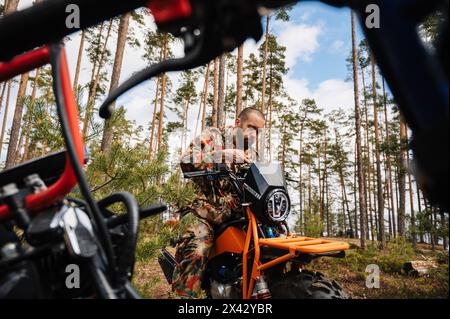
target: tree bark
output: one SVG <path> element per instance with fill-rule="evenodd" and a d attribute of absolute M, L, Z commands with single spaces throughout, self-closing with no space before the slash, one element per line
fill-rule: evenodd
<path fill-rule="evenodd" d="M 243 70 L 244 50 L 244 46 L 242 45 L 238 48 L 237 63 L 237 73 L 236 94 L 236 119 L 242 110 L 242 106 L 243 86 Z"/>
<path fill-rule="evenodd" d="M 24 150 L 23 161 L 27 161 L 29 158 L 29 142 L 31 130 L 33 116 L 34 108 L 34 104 L 37 92 L 37 87 L 40 76 L 40 69 L 39 67 L 36 71 L 31 98 L 30 103 L 30 110 L 28 110 L 27 115 L 27 129 L 25 141 Z"/>
<path fill-rule="evenodd" d="M 117 41 L 117 45 L 113 68 L 111 78 L 110 88 L 110 92 L 114 91 L 118 86 L 120 78 L 122 67 L 124 53 L 126 45 L 130 18 L 132 14 L 128 13 L 121 17 L 119 25 Z M 113 134 L 113 130 L 112 126 L 111 119 L 105 121 L 103 136 L 101 147 L 102 152 L 109 152 L 111 148 Z M 115 107 L 115 101 L 111 105 L 111 110 L 114 111 Z"/>
<path fill-rule="evenodd" d="M 3 117 L 2 127 L 0 137 L 0 155 L 1 157 L 3 147 L 4 135 L 6 128 L 8 112 L 10 99 L 11 85 L 12 80 L 9 80 L 8 83 L 8 87 L 6 95 L 5 105 Z"/>
<path fill-rule="evenodd" d="M 83 30 L 81 34 L 80 43 L 79 48 L 77 61 L 74 78 L 73 83 L 73 91 L 76 92 L 78 85 L 79 76 L 81 67 L 83 54 L 84 50 L 84 45 L 86 34 L 84 30 Z"/>
<path fill-rule="evenodd" d="M 7 86 L 8 83 L 6 82 L 4 82 L 2 88 L 1 92 L 2 90 L 2 92 L 0 96 L 0 113 L 2 108 L 3 102 L 3 101 L 5 94 Z"/>
<path fill-rule="evenodd" d="M 205 81 L 206 87 L 205 85 L 205 90 L 203 98 L 203 102 L 202 121 L 202 131 L 204 131 L 206 127 L 206 111 L 208 103 L 208 94 L 210 74 L 211 63 L 212 62 L 208 63 Z"/>
<path fill-rule="evenodd" d="M 400 204 L 399 202 L 398 219 L 398 230 L 400 236 L 405 236 L 406 229 L 405 228 L 405 223 L 406 201 L 405 194 L 406 192 L 405 187 L 406 165 L 406 159 L 404 147 L 406 143 L 406 132 L 407 128 L 403 116 L 400 116 L 400 148 L 399 161 L 398 178 L 399 198 Z"/>
<path fill-rule="evenodd" d="M 149 147 L 149 152 L 148 157 L 151 161 L 154 148 L 154 137 L 156 122 L 157 110 L 159 94 L 160 83 L 162 79 L 160 75 L 156 80 L 155 97 L 154 102 L 154 106 L 153 110 L 152 119 L 150 130 Z"/>
<path fill-rule="evenodd" d="M 217 127 L 222 128 L 225 124 L 224 108 L 225 102 L 225 67 L 226 59 L 225 61 L 225 56 L 224 54 L 220 56 L 219 65 L 219 69 L 218 90 L 218 98 L 217 119 Z"/>
<path fill-rule="evenodd" d="M 4 13 L 6 15 L 11 13 L 15 11 L 17 11 L 18 5 L 20 1 L 18 0 L 7 0 L 5 4 Z"/>
<path fill-rule="evenodd" d="M 411 216 L 411 231 L 412 243 L 415 248 L 417 242 L 416 237 L 415 215 L 414 207 L 414 203 L 413 188 L 411 174 L 411 168 L 410 170 L 411 164 L 409 151 L 408 149 L 406 153 L 407 155 L 408 170 L 407 177 L 408 175 L 409 195 L 410 200 Z M 408 136 L 406 133 L 406 137 L 408 140 Z"/>
<path fill-rule="evenodd" d="M 354 91 L 355 113 L 356 144 L 356 157 L 357 167 L 359 203 L 360 213 L 360 228 L 361 234 L 360 239 L 360 243 L 362 250 L 366 247 L 364 226 L 366 223 L 365 219 L 366 215 L 366 200 L 364 192 L 364 186 L 365 180 L 364 175 L 362 169 L 362 160 L 361 137 L 360 117 L 359 96 L 358 80 L 357 61 L 356 42 L 355 19 L 353 11 L 351 14 L 352 43 L 352 51 L 353 77 Z"/>
<path fill-rule="evenodd" d="M 261 103 L 261 111 L 264 115 L 265 113 L 265 104 L 266 78 L 266 74 L 268 55 L 268 39 L 269 33 L 270 15 L 266 15 L 266 20 L 265 39 L 264 46 L 263 68 L 262 70 L 262 82 Z"/>
<path fill-rule="evenodd" d="M 396 235 L 396 231 L 395 216 L 396 214 L 395 209 L 393 192 L 392 173 L 392 165 L 391 161 L 390 154 L 391 153 L 387 152 L 386 157 L 387 167 L 388 179 L 390 194 L 389 198 L 390 200 L 390 204 L 392 212 L 392 231 L 395 238 Z M 387 101 L 385 86 L 385 82 L 383 78 L 383 93 L 384 109 L 385 121 L 386 137 L 386 141 L 389 146 L 390 144 L 390 137 L 389 124 L 389 120 L 387 112 L 387 104 L 386 99 Z"/>
<path fill-rule="evenodd" d="M 211 116 L 212 120 L 211 123 L 213 127 L 217 127 L 218 126 L 217 119 L 218 106 L 219 96 L 219 58 L 214 59 L 214 66 L 213 93 L 213 106 Z"/>
<path fill-rule="evenodd" d="M 378 211 L 379 227 L 378 238 L 380 242 L 380 248 L 383 249 L 386 243 L 384 227 L 384 200 L 383 195 L 382 174 L 381 170 L 380 147 L 380 136 L 378 118 L 377 100 L 375 73 L 375 63 L 373 55 L 371 55 L 372 79 L 372 94 L 373 102 L 374 122 L 375 138 L 376 160 L 377 182 L 377 193 Z"/>
<path fill-rule="evenodd" d="M 155 132 L 156 122 L 157 110 L 159 94 L 162 81 L 162 75 L 161 75 L 157 78 L 156 82 L 155 97 L 154 102 L 154 106 L 150 131 L 149 156 L 149 160 L 152 160 L 152 156 L 157 142 L 157 140 L 155 144 Z M 162 61 L 164 59 L 165 49 L 164 42 L 160 48 L 160 54 L 159 61 Z"/>
<path fill-rule="evenodd" d="M 21 125 L 23 113 L 23 107 L 29 76 L 28 72 L 20 76 L 21 77 L 17 97 L 16 105 L 13 120 L 9 142 L 8 147 L 7 156 L 5 165 L 5 169 L 13 167 L 15 163 L 16 159 L 17 149 L 19 136 Z"/>
<path fill-rule="evenodd" d="M 159 114 L 158 133 L 157 148 L 158 154 L 162 149 L 162 141 L 163 129 L 164 107 L 165 98 L 166 82 L 167 76 L 164 72 L 164 74 L 162 74 L 161 85 L 161 89 L 160 110 Z M 168 37 L 167 34 L 164 38 L 163 49 L 163 60 L 167 59 L 168 51 Z"/>

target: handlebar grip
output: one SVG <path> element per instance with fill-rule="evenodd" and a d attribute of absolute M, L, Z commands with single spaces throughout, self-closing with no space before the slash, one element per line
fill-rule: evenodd
<path fill-rule="evenodd" d="M 167 210 L 167 205 L 163 204 L 155 204 L 145 208 L 139 208 L 139 219 L 142 220 L 147 218 L 148 217 L 156 215 L 161 213 Z M 113 228 L 120 225 L 125 224 L 127 221 L 127 216 L 128 215 L 125 214 L 121 215 L 115 215 L 111 217 L 106 221 L 109 228 Z"/>
<path fill-rule="evenodd" d="M 79 29 L 68 28 L 66 24 L 67 19 L 72 11 L 66 12 L 69 5 L 74 5 L 78 6 L 80 15 L 80 29 L 84 29 L 111 18 L 143 6 L 147 4 L 150 0 L 46 0 L 24 10 L 15 12 L 7 15 L 0 19 L 0 42 L 2 45 L 0 52 L 0 61 L 7 61 L 17 55 L 41 45 L 58 41 L 66 36 L 78 31 Z"/>

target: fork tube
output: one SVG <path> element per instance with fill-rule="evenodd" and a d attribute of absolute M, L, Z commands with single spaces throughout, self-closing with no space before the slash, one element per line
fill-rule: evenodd
<path fill-rule="evenodd" d="M 251 214 L 249 210 L 247 208 L 247 213 L 249 221 L 247 231 L 244 248 L 243 257 L 243 288 L 242 286 L 243 299 L 248 299 L 247 290 L 247 276 L 248 272 L 247 271 L 247 257 L 251 238 L 252 232 L 252 223 Z"/>
<path fill-rule="evenodd" d="M 260 250 L 259 243 L 259 239 L 256 220 L 252 212 L 248 209 L 249 218 L 251 219 L 252 233 L 253 236 L 254 250 L 255 251 L 250 280 L 248 290 L 248 296 L 252 296 L 251 295 L 253 291 L 253 287 L 255 282 L 255 278 L 257 274 L 257 268 L 259 264 Z"/>

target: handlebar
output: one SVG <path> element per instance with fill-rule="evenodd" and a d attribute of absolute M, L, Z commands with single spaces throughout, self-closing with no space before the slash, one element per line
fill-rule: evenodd
<path fill-rule="evenodd" d="M 146 5 L 150 1 L 146 0 L 47 0 L 36 4 L 29 8 L 6 15 L 0 19 L 0 43 L 4 44 L 0 52 L 0 61 L 7 61 L 17 55 L 47 43 L 53 43 L 79 30 L 68 28 L 65 21 L 70 13 L 66 11 L 69 5 L 73 4 L 78 6 L 80 14 L 80 29 L 84 29 L 108 19 Z"/>
<path fill-rule="evenodd" d="M 19 54 L 33 49 L 46 43 L 53 43 L 71 34 L 138 8 L 148 6 L 152 12 L 158 25 L 187 17 L 192 13 L 191 7 L 212 0 L 47 0 L 36 4 L 29 8 L 6 15 L 0 19 L 0 43 L 9 44 L 3 46 L 0 52 L 0 61 L 7 61 Z M 67 9 L 70 5 L 75 5 L 79 8 L 80 18 L 80 28 L 68 28 L 66 21 L 70 13 Z M 247 0 L 269 8 L 275 8 L 297 2 L 297 0 Z"/>
<path fill-rule="evenodd" d="M 66 55 L 64 50 L 61 50 L 61 55 L 60 59 L 61 63 L 60 68 L 56 70 L 59 72 L 59 79 L 55 79 L 55 82 L 59 80 L 64 102 L 65 109 L 69 120 L 69 124 L 78 159 L 82 164 L 84 159 L 84 151 L 83 142 L 79 128 L 78 121 L 78 111 L 71 85 Z M 59 199 L 70 192 L 77 182 L 77 180 L 69 156 L 67 156 L 64 172 L 56 182 L 48 187 L 45 191 L 27 196 L 26 201 L 26 208 L 31 211 L 35 211 L 49 206 Z M 44 65 L 50 61 L 51 55 L 49 47 L 44 47 L 25 54 L 15 59 L 8 63 L 0 63 L 0 79 L 4 78 L 8 75 L 15 75 L 25 71 L 29 71 L 33 69 Z M 0 220 L 9 217 L 9 209 L 7 205 L 2 205 L 0 208 Z M 22 64 L 16 62 L 21 60 Z"/>

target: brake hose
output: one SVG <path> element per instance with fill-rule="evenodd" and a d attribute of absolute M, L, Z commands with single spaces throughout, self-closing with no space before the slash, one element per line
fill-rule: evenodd
<path fill-rule="evenodd" d="M 93 218 L 99 232 L 100 241 L 103 245 L 98 248 L 104 250 L 107 258 L 109 271 L 112 279 L 115 279 L 116 262 L 114 256 L 112 243 L 105 223 L 99 208 L 95 200 L 92 195 L 81 166 L 79 162 L 72 135 L 69 127 L 69 123 L 64 101 L 61 77 L 59 72 L 61 65 L 61 43 L 50 45 L 51 59 L 53 82 L 53 87 L 57 109 L 57 112 L 68 154 L 74 173 L 77 178 L 80 191 L 85 199 Z"/>

